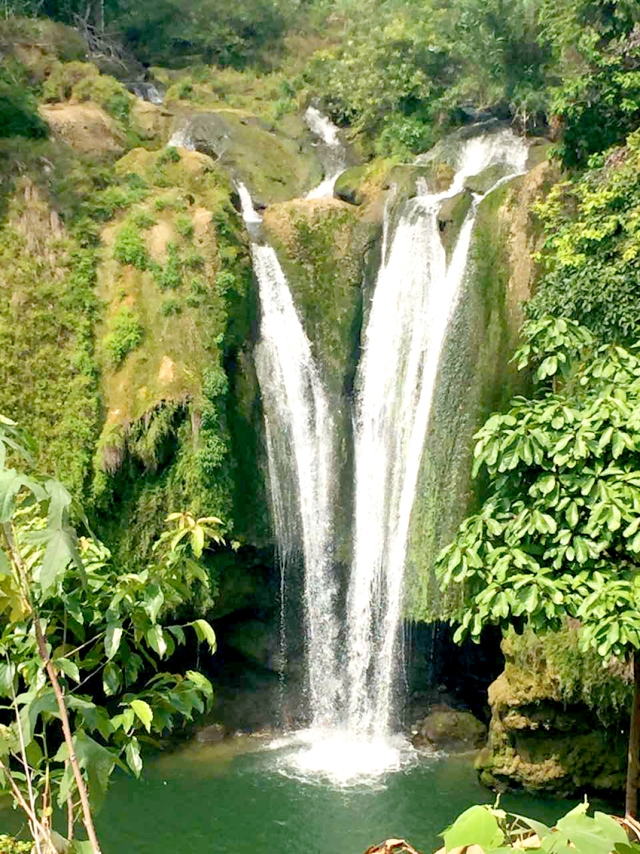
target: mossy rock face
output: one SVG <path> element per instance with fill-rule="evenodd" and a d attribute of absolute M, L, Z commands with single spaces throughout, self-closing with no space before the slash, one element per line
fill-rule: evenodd
<path fill-rule="evenodd" d="M 442 204 L 438 213 L 438 223 L 441 235 L 442 242 L 449 255 L 456 243 L 462 225 L 468 213 L 472 203 L 472 196 L 470 191 L 463 191 L 445 200 Z"/>
<path fill-rule="evenodd" d="M 358 218 L 353 208 L 336 200 L 319 199 L 315 200 L 298 200 L 269 208 L 265 213 L 264 224 L 267 235 L 274 239 L 297 307 L 329 387 L 339 394 L 350 385 L 355 366 L 358 327 L 361 302 L 361 284 L 367 246 L 372 234 L 372 227 Z"/>
<path fill-rule="evenodd" d="M 194 113 L 182 119 L 179 125 L 179 134 L 198 150 L 216 159 L 234 179 L 242 181 L 249 189 L 256 204 L 260 206 L 301 196 L 308 190 L 319 183 L 322 177 L 322 167 L 312 147 L 281 133 L 256 116 L 229 109 Z"/>
<path fill-rule="evenodd" d="M 529 170 L 533 169 L 549 159 L 550 151 L 553 145 L 551 141 L 545 138 L 542 137 L 532 140 L 529 150 L 529 157 L 527 163 L 527 167 Z"/>
<path fill-rule="evenodd" d="M 465 180 L 465 188 L 475 194 L 484 195 L 501 179 L 507 176 L 511 170 L 505 164 L 496 164 L 489 167 L 478 174 L 470 177 Z"/>
<path fill-rule="evenodd" d="M 485 743 L 487 734 L 487 727 L 469 712 L 456 710 L 445 707 L 433 708 L 427 717 L 416 724 L 417 732 L 412 741 L 415 747 L 425 749 L 443 750 L 447 752 L 463 752 L 479 748 Z"/>
<path fill-rule="evenodd" d="M 541 167 L 524 177 L 518 177 L 499 186 L 480 203 L 471 240 L 470 254 L 462 292 L 450 321 L 443 347 L 440 369 L 413 507 L 406 574 L 406 614 L 412 618 L 427 621 L 443 618 L 458 594 L 452 589 L 443 594 L 434 576 L 433 569 L 437 553 L 450 541 L 463 518 L 480 504 L 482 484 L 471 480 L 474 435 L 492 411 L 503 408 L 513 396 L 526 390 L 527 377 L 518 373 L 509 361 L 517 346 L 519 330 L 523 319 L 521 303 L 530 296 L 536 274 L 534 255 L 542 239 L 533 226 L 531 206 L 546 191 L 546 182 Z M 449 203 L 460 219 L 469 201 L 453 198 Z"/>
<path fill-rule="evenodd" d="M 476 764 L 482 782 L 494 789 L 523 788 L 530 791 L 569 797 L 587 790 L 601 793 L 615 793 L 624 790 L 626 758 L 626 739 L 617 725 L 607 729 L 593 711 L 581 704 L 567 704 L 561 698 L 556 674 L 542 664 L 534 674 L 521 668 L 517 660 L 508 655 L 506 669 L 490 687 L 489 698 L 492 714 L 487 748 L 480 756 Z"/>
<path fill-rule="evenodd" d="M 450 187 L 456 171 L 445 161 L 434 159 L 430 161 L 413 164 L 403 164 L 394 166 L 389 172 L 387 180 L 387 186 L 395 188 L 398 200 L 403 200 L 412 198 L 418 194 L 423 186 L 430 192 L 444 192 Z"/>
<path fill-rule="evenodd" d="M 365 166 L 355 166 L 344 171 L 337 179 L 334 186 L 334 195 L 339 199 L 350 204 L 358 206 L 363 204 L 366 198 L 361 188 L 361 184 L 365 174 Z"/>

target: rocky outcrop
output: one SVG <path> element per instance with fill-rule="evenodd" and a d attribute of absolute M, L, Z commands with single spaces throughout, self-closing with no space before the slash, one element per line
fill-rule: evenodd
<path fill-rule="evenodd" d="M 124 152 L 124 136 L 112 118 L 99 106 L 89 103 L 76 104 L 63 103 L 43 106 L 39 110 L 53 134 L 80 152 L 101 154 Z"/>
<path fill-rule="evenodd" d="M 423 750 L 440 750 L 450 753 L 466 752 L 481 747 L 485 744 L 487 733 L 487 726 L 467 711 L 454 710 L 446 706 L 434 706 L 427 717 L 417 723 L 414 728 L 415 732 L 412 739 L 413 746 Z"/>
<path fill-rule="evenodd" d="M 603 793 L 617 792 L 624 789 L 626 757 L 626 739 L 618 726 L 605 727 L 594 711 L 581 703 L 566 703 L 563 699 L 560 683 L 554 668 L 542 659 L 535 667 L 524 668 L 507 640 L 502 643 L 506 659 L 505 670 L 489 687 L 489 701 L 492 713 L 488 745 L 479 755 L 476 765 L 483 783 L 497 790 L 516 788 L 568 797 L 588 791 Z"/>
<path fill-rule="evenodd" d="M 322 180 L 322 167 L 309 139 L 294 139 L 251 113 L 228 109 L 215 110 L 186 113 L 177 121 L 172 139 L 176 146 L 187 145 L 217 160 L 234 179 L 242 181 L 249 189 L 257 207 L 301 196 Z"/>

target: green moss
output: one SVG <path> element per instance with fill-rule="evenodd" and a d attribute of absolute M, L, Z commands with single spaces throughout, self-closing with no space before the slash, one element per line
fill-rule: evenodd
<path fill-rule="evenodd" d="M 277 241 L 280 259 L 286 273 L 296 306 L 328 383 L 335 392 L 341 393 L 351 382 L 355 368 L 357 333 L 361 309 L 361 285 L 366 241 L 370 234 L 368 225 L 361 223 L 354 212 L 345 205 L 295 201 L 270 209 L 265 219 L 265 226 Z"/>

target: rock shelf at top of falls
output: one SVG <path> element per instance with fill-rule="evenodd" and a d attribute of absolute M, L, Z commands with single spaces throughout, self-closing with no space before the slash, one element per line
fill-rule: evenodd
<path fill-rule="evenodd" d="M 354 544 L 345 613 L 337 611 L 346 591 L 340 591 L 333 552 L 336 481 L 334 424 L 321 376 L 275 251 L 261 242 L 251 244 L 259 290 L 261 318 L 255 357 L 263 400 L 272 508 L 281 554 L 298 549 L 304 564 L 304 598 L 307 686 L 311 728 L 299 737 L 299 748 L 287 761 L 292 773 L 324 777 L 341 785 L 360 782 L 404 767 L 415 756 L 405 739 L 394 734 L 395 699 L 401 659 L 400 634 L 404 570 L 411 512 L 448 325 L 462 290 L 477 207 L 483 194 L 475 193 L 453 245 L 445 252 L 438 218 L 441 205 L 461 192 L 469 178 L 494 168 L 496 179 L 486 192 L 525 169 L 529 148 L 509 130 L 478 133 L 460 141 L 455 152 L 453 178 L 445 191 L 430 191 L 425 182 L 417 183 L 417 194 L 396 208 L 387 204 L 381 262 L 368 312 L 356 382 L 355 411 Z M 239 188 L 246 223 L 254 231 L 260 220 L 244 187 Z"/>

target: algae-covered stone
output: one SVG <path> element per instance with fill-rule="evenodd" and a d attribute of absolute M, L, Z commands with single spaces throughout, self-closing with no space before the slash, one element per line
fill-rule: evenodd
<path fill-rule="evenodd" d="M 487 726 L 467 711 L 454 710 L 447 707 L 435 707 L 428 716 L 417 724 L 417 732 L 412 740 L 415 747 L 438 749 L 450 752 L 462 752 L 479 748 L 485 743 L 487 732 Z"/>
<path fill-rule="evenodd" d="M 442 242 L 445 248 L 448 253 L 454 248 L 462 225 L 472 204 L 472 195 L 467 189 L 443 201 L 438 213 L 438 221 Z"/>
<path fill-rule="evenodd" d="M 422 186 L 433 192 L 444 192 L 449 188 L 456 172 L 451 165 L 444 161 L 435 160 L 412 164 L 402 164 L 394 166 L 390 171 L 387 180 L 387 185 L 395 187 L 398 200 L 412 198 L 419 193 Z"/>
<path fill-rule="evenodd" d="M 485 194 L 501 179 L 507 176 L 510 171 L 506 165 L 498 163 L 487 168 L 478 174 L 470 177 L 465 180 L 465 187 L 473 193 L 481 195 Z"/>
<path fill-rule="evenodd" d="M 219 161 L 220 165 L 228 171 L 234 179 L 242 181 L 249 189 L 257 206 L 283 201 L 302 195 L 321 180 L 322 168 L 316 154 L 310 145 L 306 146 L 269 125 L 263 120 L 251 114 L 229 109 L 193 113 L 182 119 L 177 129 L 177 138 Z"/>
<path fill-rule="evenodd" d="M 503 643 L 505 670 L 489 687 L 489 701 L 492 712 L 487 749 L 479 756 L 476 764 L 482 782 L 494 789 L 503 790 L 513 787 L 571 797 L 585 789 L 616 793 L 624 788 L 626 740 L 618 725 L 606 727 L 593 710 L 580 703 L 568 703 L 563 696 L 557 671 L 535 650 L 534 654 L 524 654 L 521 649 L 514 650 L 507 638 Z"/>
<path fill-rule="evenodd" d="M 339 199 L 353 205 L 362 205 L 365 200 L 365 196 L 361 188 L 361 184 L 365 175 L 366 167 L 362 166 L 355 166 L 344 171 L 337 179 L 334 186 L 334 195 Z"/>

